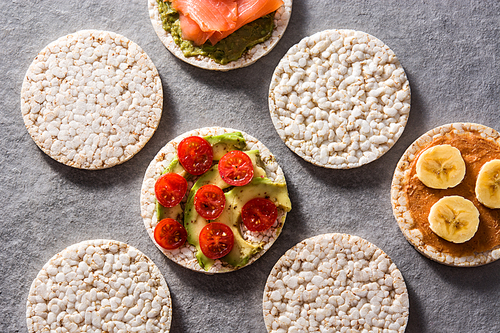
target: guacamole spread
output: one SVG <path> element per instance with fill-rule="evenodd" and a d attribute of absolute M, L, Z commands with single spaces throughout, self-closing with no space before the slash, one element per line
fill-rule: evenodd
<path fill-rule="evenodd" d="M 179 15 L 177 11 L 173 9 L 170 2 L 161 0 L 157 0 L 161 19 L 163 23 L 163 28 L 172 36 L 174 41 L 180 48 L 186 57 L 202 55 L 209 57 L 219 64 L 224 65 L 232 61 L 238 60 L 245 52 L 254 46 L 267 40 L 271 37 L 274 27 L 274 13 L 269 14 L 247 24 L 220 41 L 216 45 L 212 45 L 208 40 L 204 45 L 197 46 L 191 41 L 183 40 L 180 26 Z"/>

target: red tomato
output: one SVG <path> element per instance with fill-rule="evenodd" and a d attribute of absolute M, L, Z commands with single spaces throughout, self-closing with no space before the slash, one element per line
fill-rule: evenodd
<path fill-rule="evenodd" d="M 181 164 L 186 170 L 189 173 L 193 175 L 200 175 L 206 172 L 212 166 L 213 158 L 213 150 L 211 145 L 203 138 L 196 136 L 192 136 L 182 140 L 178 146 L 178 157 Z"/>
<path fill-rule="evenodd" d="M 222 223 L 216 222 L 212 222 L 204 226 L 199 235 L 199 241 L 201 250 L 205 256 L 211 259 L 217 259 L 223 257 L 228 254 L 231 250 L 234 244 L 234 236 L 232 231 L 229 226 Z"/>
<path fill-rule="evenodd" d="M 155 184 L 155 195 L 158 201 L 162 206 L 167 207 L 173 207 L 180 203 L 187 191 L 187 181 L 181 176 L 175 173 L 167 173 L 158 178 Z"/>
<path fill-rule="evenodd" d="M 196 193 L 194 199 L 194 204 L 195 208 L 199 215 L 206 219 L 211 220 L 215 219 L 220 216 L 224 209 L 225 205 L 225 196 L 221 188 L 215 185 L 209 184 L 201 187 Z"/>
<path fill-rule="evenodd" d="M 167 218 L 160 221 L 157 225 L 154 231 L 154 238 L 157 243 L 162 247 L 166 249 L 171 250 L 178 248 L 184 244 L 187 238 L 187 233 L 183 225 L 182 225 L 177 221 L 171 218 Z"/>
<path fill-rule="evenodd" d="M 275 204 L 271 201 L 267 199 L 263 198 L 255 198 L 250 200 L 243 206 L 242 211 L 242 220 L 247 229 L 251 231 L 263 231 L 269 229 L 273 225 L 277 218 L 278 214 L 277 208 Z"/>
<path fill-rule="evenodd" d="M 235 186 L 242 186 L 248 184 L 252 180 L 253 176 L 253 167 L 251 159 L 248 155 L 241 151 L 234 150 L 227 153 L 220 159 L 218 166 L 219 173 L 221 177 L 227 184 Z"/>

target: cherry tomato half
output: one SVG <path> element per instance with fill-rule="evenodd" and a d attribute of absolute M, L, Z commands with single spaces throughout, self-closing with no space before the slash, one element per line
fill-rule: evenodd
<path fill-rule="evenodd" d="M 235 186 L 242 186 L 248 184 L 252 180 L 253 176 L 253 167 L 251 159 L 248 155 L 241 151 L 234 150 L 227 153 L 220 159 L 218 166 L 219 173 L 221 177 L 227 184 Z"/>
<path fill-rule="evenodd" d="M 193 175 L 200 175 L 206 172 L 212 166 L 213 158 L 213 147 L 204 139 L 197 136 L 193 136 L 183 139 L 178 146 L 178 157 L 181 164 L 186 170 L 189 173 Z"/>
<path fill-rule="evenodd" d="M 154 238 L 157 243 L 162 247 L 166 249 L 171 250 L 178 248 L 184 244 L 187 238 L 187 233 L 183 225 L 182 225 L 177 221 L 171 218 L 167 218 L 160 221 L 155 228 L 154 233 Z"/>
<path fill-rule="evenodd" d="M 203 227 L 199 235 L 199 241 L 201 250 L 205 256 L 211 259 L 217 259 L 223 257 L 228 254 L 231 250 L 234 244 L 234 236 L 232 231 L 229 226 L 222 223 L 216 222 L 212 222 Z"/>
<path fill-rule="evenodd" d="M 225 205 L 225 196 L 221 188 L 215 185 L 209 184 L 201 187 L 196 193 L 194 199 L 194 204 L 195 208 L 199 215 L 206 219 L 211 220 L 215 219 L 221 215 L 224 209 Z"/>
<path fill-rule="evenodd" d="M 162 206 L 167 207 L 173 207 L 180 203 L 187 191 L 187 182 L 185 178 L 175 173 L 168 173 L 159 177 L 155 184 L 155 195 L 158 201 Z"/>
<path fill-rule="evenodd" d="M 263 198 L 255 198 L 250 200 L 243 206 L 242 211 L 242 220 L 247 229 L 251 231 L 263 231 L 269 229 L 273 225 L 277 218 L 278 214 L 277 208 L 275 204 L 271 201 L 267 199 Z"/>

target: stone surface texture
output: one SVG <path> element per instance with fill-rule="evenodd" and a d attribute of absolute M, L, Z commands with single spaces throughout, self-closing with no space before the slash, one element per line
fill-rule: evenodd
<path fill-rule="evenodd" d="M 449 1 L 395 1 L 355 0 L 347 2 L 324 0 L 294 1 L 291 20 L 283 38 L 269 54 L 249 67 L 222 73 L 196 68 L 177 59 L 166 49 L 155 34 L 149 18 L 146 0 L 115 1 L 103 0 L 65 1 L 59 0 L 13 1 L 2 2 L 0 42 L 0 199 L 2 203 L 0 222 L 0 332 L 27 332 L 25 316 L 26 300 L 31 283 L 46 261 L 69 245 L 88 239 L 116 239 L 136 247 L 156 263 L 169 285 L 173 306 L 172 332 L 266 332 L 262 311 L 262 297 L 266 278 L 279 257 L 299 241 L 319 234 L 336 232 L 357 235 L 373 243 L 388 254 L 404 276 L 409 291 L 410 314 L 406 333 L 446 332 L 499 332 L 498 301 L 500 294 L 500 261 L 476 268 L 453 268 L 436 263 L 422 256 L 405 240 L 392 214 L 390 199 L 390 184 L 396 164 L 407 147 L 422 134 L 435 127 L 452 122 L 475 122 L 499 130 L 500 92 L 500 2 L 493 0 Z M 173 138 L 189 130 L 207 126 L 220 126 L 240 129 L 262 141 L 275 155 L 285 174 L 293 206 L 281 235 L 271 249 L 254 264 L 237 272 L 209 276 L 182 268 L 165 257 L 148 238 L 140 214 L 140 189 L 145 170 L 157 151 Z M 370 164 L 352 170 L 328 170 L 305 162 L 282 143 L 270 119 L 267 96 L 273 70 L 288 49 L 304 37 L 326 29 L 350 29 L 364 31 L 380 39 L 394 51 L 408 75 L 412 94 L 410 117 L 403 135 L 389 152 Z M 83 29 L 109 30 L 124 35 L 141 46 L 158 68 L 164 89 L 164 112 L 157 131 L 145 147 L 129 161 L 106 170 L 92 171 L 75 169 L 52 160 L 37 147 L 24 126 L 20 108 L 21 85 L 29 65 L 40 50 L 59 37 Z"/>

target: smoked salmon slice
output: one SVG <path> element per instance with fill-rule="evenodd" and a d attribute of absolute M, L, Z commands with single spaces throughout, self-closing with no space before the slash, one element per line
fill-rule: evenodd
<path fill-rule="evenodd" d="M 192 41 L 196 45 L 202 45 L 213 35 L 214 31 L 210 32 L 206 32 L 202 31 L 199 25 L 193 20 L 187 16 L 186 16 L 179 12 L 179 17 L 181 30 L 183 39 Z"/>
<path fill-rule="evenodd" d="M 246 24 L 251 22 L 261 17 L 273 12 L 279 8 L 284 4 L 282 0 L 236 0 L 237 5 L 238 15 L 235 27 L 224 31 L 220 30 L 216 31 L 209 39 L 212 45 L 214 45 L 218 42 Z"/>
<path fill-rule="evenodd" d="M 173 8 L 189 18 L 198 24 L 202 32 L 212 32 L 225 31 L 235 28 L 238 15 L 238 6 L 235 0 L 172 0 L 171 3 Z"/>

